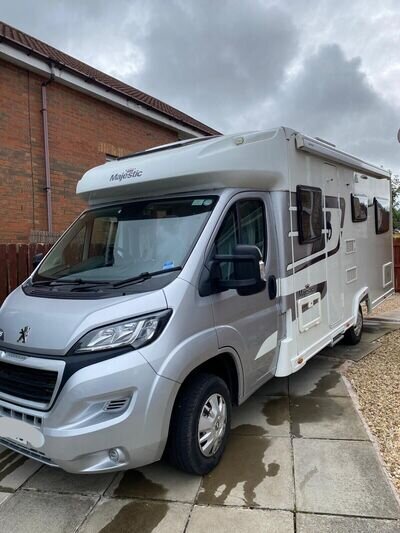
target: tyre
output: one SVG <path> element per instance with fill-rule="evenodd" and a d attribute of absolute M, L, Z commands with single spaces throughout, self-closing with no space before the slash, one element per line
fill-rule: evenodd
<path fill-rule="evenodd" d="M 344 343 L 350 345 L 355 345 L 359 343 L 361 339 L 363 326 L 363 316 L 361 306 L 360 306 L 358 311 L 356 324 L 347 330 L 344 335 Z"/>
<path fill-rule="evenodd" d="M 190 473 L 201 475 L 207 474 L 217 465 L 225 449 L 230 430 L 231 420 L 231 398 L 229 390 L 225 382 L 217 376 L 212 374 L 201 373 L 194 376 L 184 383 L 175 403 L 171 421 L 168 441 L 166 449 L 166 457 L 169 462 L 181 470 Z"/>

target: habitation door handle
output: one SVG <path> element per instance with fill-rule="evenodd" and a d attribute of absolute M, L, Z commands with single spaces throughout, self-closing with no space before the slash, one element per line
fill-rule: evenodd
<path fill-rule="evenodd" d="M 332 237 L 333 230 L 332 227 L 331 223 L 328 220 L 327 225 L 327 231 L 328 229 L 327 237 L 328 242 Z"/>

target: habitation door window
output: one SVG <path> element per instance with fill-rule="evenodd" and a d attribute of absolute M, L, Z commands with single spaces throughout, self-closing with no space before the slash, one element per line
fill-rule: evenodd
<path fill-rule="evenodd" d="M 351 197 L 352 221 L 355 222 L 361 222 L 367 220 L 368 214 L 368 197 L 364 195 L 352 194 Z"/>
<path fill-rule="evenodd" d="M 381 234 L 389 231 L 390 223 L 390 203 L 388 199 L 380 198 L 374 198 L 375 214 L 375 225 L 376 233 Z"/>
<path fill-rule="evenodd" d="M 323 225 L 322 196 L 322 190 L 318 188 L 300 185 L 302 186 L 297 186 L 297 207 L 298 219 L 299 241 L 302 244 L 311 243 L 321 238 Z"/>

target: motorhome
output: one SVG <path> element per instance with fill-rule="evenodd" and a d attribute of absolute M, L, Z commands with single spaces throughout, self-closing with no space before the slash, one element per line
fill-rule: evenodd
<path fill-rule="evenodd" d="M 232 405 L 240 405 L 270 378 L 288 376 L 304 367 L 322 348 L 340 341 L 355 344 L 361 339 L 363 323 L 362 302 L 370 311 L 393 292 L 390 173 L 342 151 L 322 139 L 309 137 L 284 126 L 267 131 L 187 140 L 127 156 L 89 170 L 77 184 L 77 193 L 89 207 L 66 231 L 25 282 L 7 298 L 0 310 L 0 443 L 16 451 L 69 472 L 92 473 L 134 468 L 159 460 L 164 455 L 178 468 L 199 474 L 207 473 L 219 462 L 229 436 Z"/>

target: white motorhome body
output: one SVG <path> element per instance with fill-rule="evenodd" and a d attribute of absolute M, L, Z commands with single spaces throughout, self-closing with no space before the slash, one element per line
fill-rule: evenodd
<path fill-rule="evenodd" d="M 391 186 L 389 172 L 342 151 L 325 141 L 308 137 L 285 126 L 265 131 L 187 141 L 150 150 L 89 171 L 78 184 L 77 192 L 93 206 L 130 197 L 151 196 L 155 193 L 173 194 L 234 188 L 251 191 L 268 191 L 271 195 L 272 219 L 276 221 L 277 252 L 279 257 L 278 292 L 285 334 L 281 336 L 276 376 L 286 376 L 302 367 L 306 361 L 325 346 L 341 339 L 345 331 L 356 323 L 359 305 L 364 300 L 370 311 L 394 291 L 393 282 L 392 236 L 390 218 Z M 320 191 L 323 220 L 320 238 L 300 239 L 299 228 L 299 196 L 314 188 Z M 386 231 L 377 234 L 377 216 L 386 217 Z M 362 209 L 359 202 L 367 204 L 367 216 L 354 217 L 354 208 Z"/>
<path fill-rule="evenodd" d="M 87 172 L 78 183 L 77 193 L 90 204 L 87 210 L 72 224 L 24 284 L 10 294 L 0 309 L 0 444 L 71 472 L 101 472 L 137 467 L 159 460 L 166 449 L 172 462 L 184 470 L 201 474 L 209 471 L 218 463 L 229 435 L 231 404 L 240 404 L 272 376 L 288 376 L 303 367 L 320 349 L 341 339 L 356 343 L 362 333 L 362 301 L 370 311 L 393 292 L 390 173 L 337 149 L 326 141 L 311 138 L 284 127 L 261 132 L 197 139 L 164 146 L 109 162 Z"/>

